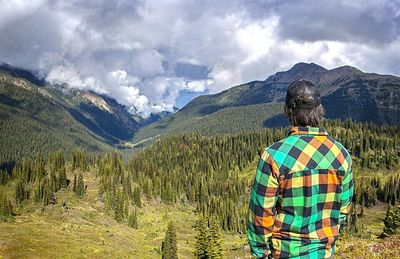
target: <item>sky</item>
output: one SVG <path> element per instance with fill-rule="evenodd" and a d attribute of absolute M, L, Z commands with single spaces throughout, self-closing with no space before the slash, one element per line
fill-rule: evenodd
<path fill-rule="evenodd" d="M 161 0 L 156 1 L 146 0 L 0 0 L 0 62 L 34 71 L 52 84 L 65 84 L 70 88 L 85 89 L 108 95 L 145 117 L 161 111 L 172 111 L 174 107 L 180 108 L 197 95 L 219 92 L 235 85 L 255 80 L 262 80 L 279 71 L 287 70 L 299 62 L 313 62 L 329 69 L 344 65 L 354 66 L 366 72 L 400 75 L 400 0 L 354 0 L 350 1 L 312 0 Z"/>

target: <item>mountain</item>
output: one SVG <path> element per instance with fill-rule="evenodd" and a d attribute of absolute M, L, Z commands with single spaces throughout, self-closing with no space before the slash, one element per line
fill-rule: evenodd
<path fill-rule="evenodd" d="M 400 78 L 392 75 L 381 75 L 373 73 L 365 73 L 354 67 L 344 66 L 328 70 L 316 64 L 298 63 L 289 70 L 275 73 L 263 81 L 254 81 L 233 87 L 219 93 L 211 95 L 200 96 L 193 100 L 174 115 L 143 128 L 134 137 L 138 140 L 161 134 L 170 134 L 184 132 L 201 132 L 207 134 L 215 134 L 229 132 L 235 132 L 265 127 L 284 126 L 289 125 L 282 113 L 282 108 L 288 85 L 295 80 L 303 79 L 312 81 L 320 88 L 322 95 L 322 102 L 326 110 L 326 117 L 344 119 L 351 118 L 356 121 L 370 121 L 380 124 L 390 124 L 394 125 L 400 123 Z"/>
<path fill-rule="evenodd" d="M 15 67 L 12 66 L 6 63 L 2 63 L 1 65 L 0 63 L 0 70 L 9 74 L 15 77 L 18 77 L 23 78 L 33 84 L 40 86 L 44 86 L 45 84 L 45 80 L 43 79 L 41 79 L 35 75 L 31 71 Z"/>
<path fill-rule="evenodd" d="M 0 69 L 0 147 L 2 151 L 0 155 L 0 163 L 14 160 L 21 157 L 27 157 L 38 152 L 46 153 L 51 150 L 62 149 L 68 151 L 78 147 L 93 151 L 104 151 L 125 141 L 130 140 L 139 128 L 139 124 L 126 108 L 111 98 L 104 95 L 100 95 L 90 91 L 68 90 L 60 86 L 50 86 L 43 83 L 30 72 L 2 65 Z"/>
<path fill-rule="evenodd" d="M 168 111 L 164 111 L 157 113 L 151 113 L 149 117 L 145 118 L 138 116 L 136 116 L 136 120 L 139 124 L 140 127 L 143 127 L 150 124 L 158 121 L 162 119 L 170 116 L 179 110 L 178 108 L 174 107 L 173 110 L 173 112 Z"/>
<path fill-rule="evenodd" d="M 50 86 L 30 72 L 7 65 L 0 65 L 0 116 L 2 120 L 0 147 L 4 150 L 1 154 L 0 162 L 27 155 L 31 152 L 43 152 L 60 148 L 69 150 L 75 147 L 84 147 L 91 150 L 104 150 L 111 147 L 134 147 L 146 141 L 153 140 L 159 136 L 187 132 L 200 132 L 206 135 L 214 135 L 222 133 L 232 133 L 268 127 L 288 126 L 288 122 L 282 113 L 286 89 L 290 82 L 300 79 L 310 80 L 320 87 L 322 94 L 322 101 L 326 111 L 326 117 L 345 119 L 350 117 L 356 121 L 371 121 L 381 124 L 400 124 L 400 77 L 363 72 L 353 67 L 345 66 L 328 70 L 316 64 L 298 63 L 288 70 L 271 75 L 263 81 L 254 81 L 233 87 L 216 94 L 197 97 L 176 113 L 167 113 L 153 114 L 148 118 L 142 118 L 138 115 L 128 112 L 126 108 L 110 97 L 89 91 L 73 90 L 60 86 Z"/>
<path fill-rule="evenodd" d="M 64 102 L 65 106 L 74 119 L 84 125 L 89 130 L 101 137 L 107 142 L 114 145 L 122 140 L 128 140 L 132 138 L 134 134 L 139 128 L 139 124 L 127 110 L 126 108 L 113 99 L 107 96 L 97 94 L 91 91 L 81 91 L 73 90 L 68 93 L 63 95 L 60 102 Z M 72 106 L 68 107 L 66 102 L 72 103 Z"/>

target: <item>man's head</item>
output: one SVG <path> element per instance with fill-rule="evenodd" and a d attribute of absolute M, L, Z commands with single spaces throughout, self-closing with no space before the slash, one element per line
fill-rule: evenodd
<path fill-rule="evenodd" d="M 284 110 L 287 117 L 290 121 L 293 126 L 305 127 L 306 126 L 314 127 L 318 127 L 320 122 L 324 115 L 325 111 L 321 104 L 321 99 L 320 92 L 316 86 L 312 83 L 308 81 L 304 80 L 299 80 L 291 83 L 288 88 L 287 93 Z"/>

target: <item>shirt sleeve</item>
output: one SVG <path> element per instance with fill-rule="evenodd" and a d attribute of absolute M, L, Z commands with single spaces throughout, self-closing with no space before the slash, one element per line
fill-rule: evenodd
<path fill-rule="evenodd" d="M 268 240 L 272 235 L 274 224 L 276 211 L 275 206 L 278 198 L 279 190 L 279 184 L 278 179 L 279 175 L 279 171 L 275 163 L 266 150 L 264 149 L 261 154 L 256 171 L 256 175 L 251 192 L 249 207 L 249 215 L 247 227 L 247 235 L 252 255 L 257 258 L 266 258 L 271 252 L 268 242 Z"/>
<path fill-rule="evenodd" d="M 349 168 L 347 171 L 344 177 L 342 184 L 341 208 L 340 211 L 340 228 L 339 232 L 342 233 L 342 232 L 347 220 L 347 217 L 351 209 L 352 201 L 354 193 L 354 184 L 351 163 L 350 164 Z"/>

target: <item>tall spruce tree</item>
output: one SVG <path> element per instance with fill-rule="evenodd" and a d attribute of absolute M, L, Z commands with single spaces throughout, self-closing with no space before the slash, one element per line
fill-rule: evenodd
<path fill-rule="evenodd" d="M 116 192 L 116 199 L 115 210 L 114 214 L 115 218 L 118 222 L 122 222 L 122 221 L 124 218 L 124 203 L 123 194 L 119 187 Z"/>
<path fill-rule="evenodd" d="M 24 183 L 23 185 L 22 181 L 18 180 L 15 186 L 15 200 L 17 204 L 20 204 L 25 198 L 25 192 Z"/>
<path fill-rule="evenodd" d="M 85 193 L 85 188 L 84 184 L 83 173 L 81 172 L 80 171 L 77 184 L 76 189 L 76 193 L 79 197 L 83 197 Z"/>
<path fill-rule="evenodd" d="M 61 167 L 59 171 L 58 183 L 58 187 L 59 189 L 64 188 L 68 187 L 67 186 L 67 182 L 68 182 L 66 174 L 66 169 L 64 165 L 61 165 Z"/>
<path fill-rule="evenodd" d="M 196 242 L 195 246 L 194 255 L 195 257 L 200 259 L 204 259 L 208 258 L 208 253 L 207 253 L 209 245 L 209 241 L 210 235 L 207 222 L 205 218 L 201 217 L 200 219 L 196 221 L 195 228 L 197 232 L 196 237 L 195 235 Z"/>
<path fill-rule="evenodd" d="M 141 199 L 141 194 L 140 187 L 136 187 L 134 188 L 133 197 L 133 201 L 136 206 L 140 208 L 141 208 L 142 204 Z"/>
<path fill-rule="evenodd" d="M 166 233 L 164 240 L 162 244 L 162 258 L 165 259 L 174 259 L 178 258 L 177 251 L 177 239 L 176 230 L 174 225 L 171 221 L 168 225 Z"/>
<path fill-rule="evenodd" d="M 218 218 L 214 216 L 210 218 L 210 236 L 209 243 L 207 251 L 208 258 L 219 259 L 223 258 L 222 241 L 222 236 Z"/>
<path fill-rule="evenodd" d="M 396 222 L 395 221 L 395 212 L 389 202 L 388 207 L 386 213 L 385 219 L 383 221 L 384 223 L 383 236 L 387 236 L 395 233 L 397 226 Z"/>
<path fill-rule="evenodd" d="M 133 228 L 138 228 L 138 221 L 136 207 L 133 211 L 133 212 L 130 213 L 128 221 L 128 226 L 132 227 Z"/>
<path fill-rule="evenodd" d="M 11 202 L 7 197 L 6 192 L 0 189 L 0 220 L 3 221 L 7 221 L 13 218 L 13 210 Z"/>
<path fill-rule="evenodd" d="M 43 182 L 42 189 L 43 187 L 43 205 L 48 205 L 50 202 L 53 192 L 53 191 L 50 185 L 48 177 L 44 177 Z"/>
<path fill-rule="evenodd" d="M 77 190 L 77 177 L 75 173 L 74 175 L 73 188 L 73 192 L 76 192 Z"/>

